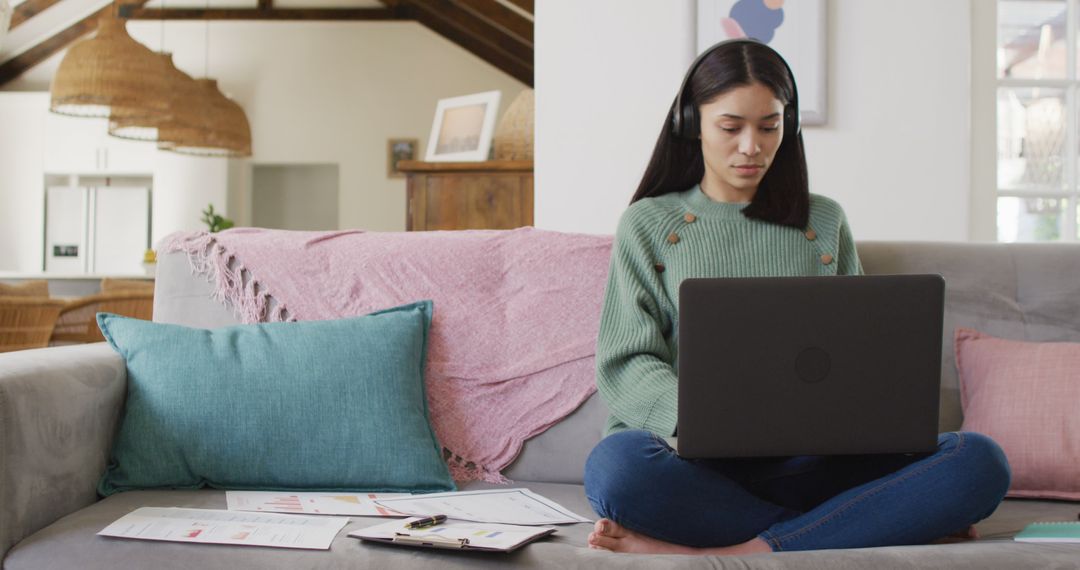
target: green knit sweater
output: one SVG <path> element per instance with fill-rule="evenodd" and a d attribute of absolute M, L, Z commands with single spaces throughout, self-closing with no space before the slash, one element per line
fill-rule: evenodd
<path fill-rule="evenodd" d="M 687 191 L 639 200 L 630 206 L 620 219 L 615 238 L 601 319 L 596 354 L 598 390 L 612 413 L 605 427 L 606 434 L 629 428 L 644 429 L 667 438 L 675 432 L 677 416 L 677 370 L 678 290 L 683 279 L 694 277 L 807 276 L 863 273 L 843 210 L 833 199 L 811 194 L 809 223 L 807 231 L 744 217 L 741 211 L 746 204 L 715 202 L 695 186 Z"/>

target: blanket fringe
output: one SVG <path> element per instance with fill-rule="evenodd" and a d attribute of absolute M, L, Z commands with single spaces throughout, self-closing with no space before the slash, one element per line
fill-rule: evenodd
<path fill-rule="evenodd" d="M 271 295 L 245 268 L 237 259 L 215 240 L 214 235 L 204 231 L 180 233 L 169 235 L 158 247 L 166 253 L 182 252 L 187 255 L 192 274 L 200 275 L 213 285 L 212 299 L 231 306 L 236 317 L 243 323 L 294 321 L 293 317 L 286 317 L 286 307 L 274 298 L 276 305 L 272 311 L 268 311 Z"/>
<path fill-rule="evenodd" d="M 479 480 L 496 484 L 509 484 L 511 481 L 497 471 L 491 471 L 482 467 L 474 467 L 470 468 L 448 460 L 447 463 L 452 478 L 456 481 L 466 481 Z"/>

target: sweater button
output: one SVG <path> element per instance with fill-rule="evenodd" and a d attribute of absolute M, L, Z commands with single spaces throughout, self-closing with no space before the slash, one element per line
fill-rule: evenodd
<path fill-rule="evenodd" d="M 664 272 L 666 268 L 663 264 L 658 263 L 654 265 L 655 270 L 659 273 L 663 273 Z"/>
<path fill-rule="evenodd" d="M 805 236 L 807 240 L 812 241 L 816 239 L 816 233 L 813 229 L 809 229 L 805 232 Z"/>
<path fill-rule="evenodd" d="M 830 254 L 825 254 L 820 257 L 821 262 L 825 265 L 829 265 L 833 260 L 833 256 Z"/>
<path fill-rule="evenodd" d="M 667 240 L 670 244 L 674 244 L 678 243 L 680 238 L 679 237 L 676 233 L 672 232 L 667 238 Z"/>
<path fill-rule="evenodd" d="M 695 215 L 691 213 L 687 213 L 684 215 L 684 219 L 686 223 L 694 223 L 697 219 Z"/>

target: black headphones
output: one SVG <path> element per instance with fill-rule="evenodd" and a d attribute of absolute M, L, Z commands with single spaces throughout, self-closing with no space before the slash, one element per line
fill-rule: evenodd
<path fill-rule="evenodd" d="M 754 44 L 762 46 L 774 53 L 786 69 L 792 85 L 792 99 L 784 106 L 784 124 L 785 137 L 796 135 L 801 132 L 801 127 L 798 106 L 798 95 L 794 77 L 790 67 L 781 55 L 772 48 L 765 44 L 756 40 L 747 38 L 739 38 L 722 41 L 712 46 L 697 57 L 690 67 L 682 83 L 674 103 L 672 111 L 672 133 L 675 137 L 693 140 L 697 140 L 700 135 L 700 119 L 697 105 L 690 101 L 684 104 L 682 100 L 690 79 L 703 60 L 711 53 L 718 48 L 734 44 Z"/>

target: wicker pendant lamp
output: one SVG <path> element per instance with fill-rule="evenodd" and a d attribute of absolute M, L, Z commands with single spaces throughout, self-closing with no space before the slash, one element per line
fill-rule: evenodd
<path fill-rule="evenodd" d="M 108 130 L 110 135 L 123 139 L 146 141 L 160 141 L 159 129 L 163 125 L 179 125 L 177 116 L 183 108 L 190 106 L 199 92 L 199 88 L 193 79 L 175 66 L 171 53 L 158 53 L 154 55 L 162 66 L 167 95 L 166 100 L 166 111 L 159 113 L 147 113 L 141 109 L 122 106 L 114 106 L 111 111 Z"/>
<path fill-rule="evenodd" d="M 115 9 L 100 19 L 96 36 L 73 45 L 64 57 L 52 82 L 50 110 L 59 114 L 87 117 L 108 117 L 113 106 L 133 109 L 146 115 L 165 113 L 167 109 L 165 75 L 158 56 L 127 34 L 125 21 L 117 17 Z"/>
<path fill-rule="evenodd" d="M 174 123 L 164 124 L 159 128 L 159 148 L 187 155 L 218 157 L 251 157 L 251 138 L 250 125 L 244 112 L 240 106 L 223 95 L 217 87 L 217 81 L 212 79 L 196 79 L 197 93 L 192 100 L 174 115 Z"/>

